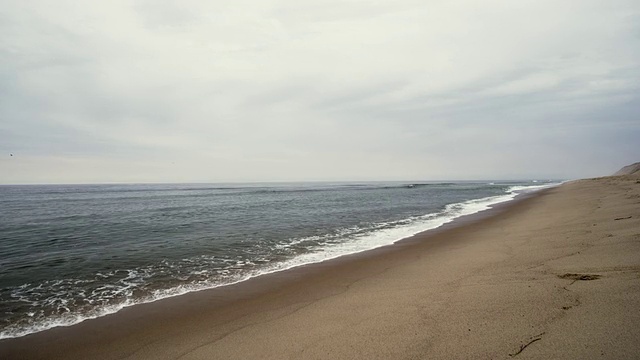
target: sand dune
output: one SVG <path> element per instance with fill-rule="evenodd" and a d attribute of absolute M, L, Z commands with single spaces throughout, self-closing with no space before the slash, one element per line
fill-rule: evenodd
<path fill-rule="evenodd" d="M 626 166 L 622 168 L 614 174 L 614 176 L 627 175 L 635 175 L 640 174 L 640 162 L 638 162 L 633 164 Z"/>

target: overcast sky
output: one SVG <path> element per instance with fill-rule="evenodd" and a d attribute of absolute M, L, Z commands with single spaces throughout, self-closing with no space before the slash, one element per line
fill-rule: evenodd
<path fill-rule="evenodd" d="M 0 183 L 199 182 L 333 180 L 400 180 L 570 178 L 605 175 L 640 159 L 640 1 L 531 1 L 327 0 L 57 1 L 3 0 L 0 13 Z"/>

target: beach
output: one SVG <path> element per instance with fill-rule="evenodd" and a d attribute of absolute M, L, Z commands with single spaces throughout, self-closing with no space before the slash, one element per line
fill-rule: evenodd
<path fill-rule="evenodd" d="M 108 316 L 13 339 L 0 340 L 0 359 L 403 359 L 521 359 L 637 358 L 640 354 L 637 331 L 640 322 L 640 176 L 619 176 L 573 181 L 512 202 L 382 248 L 259 277 L 241 283 L 129 307 Z"/>

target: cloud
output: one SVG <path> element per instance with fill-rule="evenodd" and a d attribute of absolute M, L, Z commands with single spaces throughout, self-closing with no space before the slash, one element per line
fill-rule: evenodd
<path fill-rule="evenodd" d="M 163 1 L 91 2 L 8 1 L 0 11 L 0 150 L 22 156 L 0 160 L 0 182 L 209 181 L 427 179 L 530 177 L 578 177 L 605 174 L 637 158 L 640 148 L 629 136 L 640 135 L 638 112 L 640 8 L 635 1 L 568 1 L 471 2 L 467 1 L 250 1 Z"/>

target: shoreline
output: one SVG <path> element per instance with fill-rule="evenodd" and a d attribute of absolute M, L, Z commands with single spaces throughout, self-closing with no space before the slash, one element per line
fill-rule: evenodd
<path fill-rule="evenodd" d="M 541 191 L 561 185 L 561 183 L 551 183 L 546 184 L 523 186 L 514 186 L 515 190 L 510 190 L 501 195 L 496 195 L 484 198 L 473 199 L 447 205 L 446 209 L 452 206 L 463 206 L 463 214 L 455 215 L 446 215 L 449 210 L 444 210 L 424 215 L 425 216 L 435 216 L 435 219 L 442 219 L 442 223 L 415 233 L 398 238 L 392 242 L 381 244 L 374 244 L 370 247 L 341 254 L 322 257 L 318 260 L 311 260 L 296 263 L 299 258 L 295 257 L 255 274 L 250 274 L 244 278 L 226 283 L 208 285 L 186 289 L 167 289 L 165 294 L 138 300 L 128 304 L 114 305 L 109 308 L 102 309 L 91 314 L 79 314 L 72 322 L 67 321 L 52 322 L 48 324 L 58 324 L 53 326 L 45 324 L 39 327 L 33 327 L 32 331 L 6 337 L 0 337 L 0 341 L 28 336 L 59 327 L 65 327 L 74 326 L 82 322 L 97 319 L 117 313 L 126 308 L 155 302 L 192 293 L 211 290 L 223 287 L 235 285 L 256 278 L 260 278 L 284 271 L 294 271 L 294 269 L 347 257 L 357 256 L 370 251 L 391 246 L 418 236 L 422 236 L 433 231 L 438 231 L 443 228 L 455 227 L 468 221 L 475 221 L 491 215 L 503 207 Z M 472 213 L 466 214 L 466 207 L 479 205 L 486 208 L 479 210 L 473 208 Z M 323 254 L 322 250 L 316 254 Z"/>
<path fill-rule="evenodd" d="M 527 271 L 526 263 L 539 263 L 551 254 L 533 241 L 552 225 L 550 234 L 585 230 L 561 224 L 564 217 L 577 218 L 571 211 L 595 211 L 594 206 L 578 209 L 575 204 L 588 196 L 594 205 L 603 198 L 581 189 L 595 183 L 620 197 L 636 190 L 632 179 L 624 186 L 633 187 L 621 195 L 616 193 L 610 177 L 593 180 L 582 180 L 535 192 L 526 197 L 454 221 L 384 247 L 257 277 L 236 284 L 191 293 L 125 308 L 116 313 L 67 327 L 60 327 L 17 338 L 0 340 L 0 357 L 9 358 L 177 358 L 298 357 L 302 356 L 319 357 L 326 349 L 334 358 L 412 357 L 418 354 L 429 354 L 433 357 L 467 357 L 455 351 L 455 344 L 475 339 L 475 348 L 465 348 L 469 355 L 503 357 L 508 355 L 514 340 L 534 336 L 566 312 L 577 305 L 554 306 L 564 302 L 562 286 L 566 281 L 553 274 Z M 472 329 L 482 324 L 482 315 L 485 311 L 496 316 L 496 326 L 483 325 L 491 331 L 478 338 Z M 521 317 L 530 320 L 516 323 L 507 336 L 500 331 L 511 321 L 515 304 L 526 309 Z M 474 282 L 461 287 L 467 279 L 479 276 L 488 282 L 492 291 L 480 288 L 469 295 L 464 292 L 479 285 Z M 469 322 L 458 327 L 468 331 L 457 334 L 442 318 L 442 308 L 450 309 L 451 323 Z M 523 288 L 522 284 L 544 292 L 543 304 L 553 302 L 552 310 L 537 305 L 540 295 Z M 522 298 L 501 285 L 511 283 L 526 295 Z M 499 281 L 500 275 L 508 279 L 516 267 L 519 282 Z M 501 319 L 501 312 L 500 301 L 506 302 L 509 316 Z M 501 235 L 513 234 L 518 241 L 509 244 Z M 545 341 L 536 341 L 526 349 L 528 353 Z M 637 236 L 638 227 L 631 227 L 629 237 Z M 576 244 L 561 246 L 563 253 Z M 566 207 L 564 213 L 549 205 Z M 631 210 L 636 211 L 638 206 L 631 202 Z M 453 310 L 448 308 L 453 302 L 457 305 Z M 527 284 L 526 278 L 537 278 Z M 635 225 L 637 216 L 631 215 Z M 431 345 L 424 349 L 425 341 Z M 537 314 L 542 320 L 533 319 Z"/>

